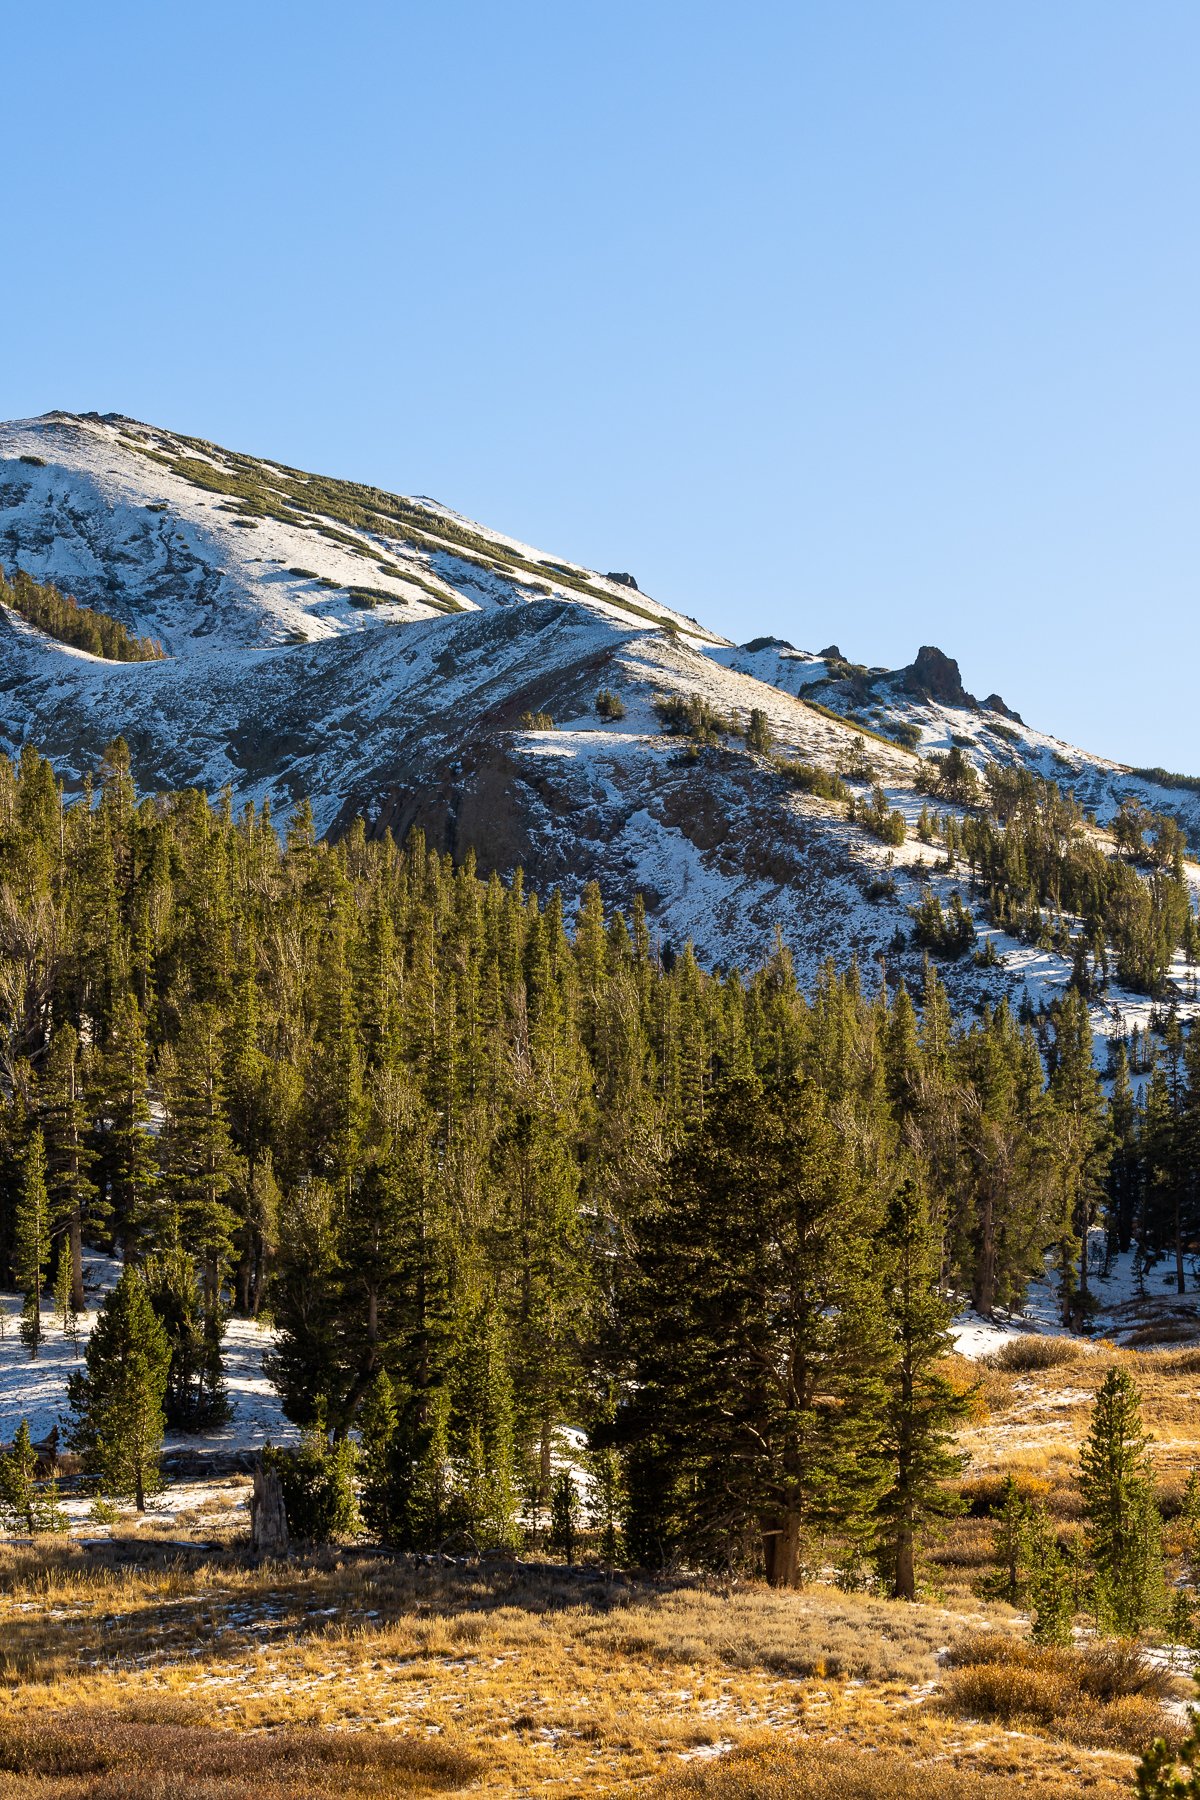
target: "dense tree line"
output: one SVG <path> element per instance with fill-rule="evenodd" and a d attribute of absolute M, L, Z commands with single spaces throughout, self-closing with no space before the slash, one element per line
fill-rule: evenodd
<path fill-rule="evenodd" d="M 986 791 L 960 750 L 925 768 L 925 789 L 973 808 L 963 815 L 922 813 L 917 834 L 929 843 L 941 839 L 952 864 L 963 860 L 992 922 L 1013 935 L 1074 957 L 1074 983 L 1088 993 L 1101 991 L 1112 974 L 1126 988 L 1145 994 L 1161 993 L 1175 951 L 1182 946 L 1193 961 L 1200 956 L 1200 941 L 1184 875 L 1185 836 L 1176 821 L 1128 801 L 1122 806 L 1111 828 L 1115 854 L 1106 854 L 1072 794 L 1024 769 L 993 765 L 987 772 Z"/>
<path fill-rule="evenodd" d="M 162 659 L 164 653 L 159 640 L 133 635 L 121 621 L 101 610 L 82 606 L 71 596 L 63 594 L 53 585 L 39 583 L 18 567 L 10 582 L 0 568 L 0 603 L 10 607 L 30 623 L 60 642 L 110 660 L 141 661 Z"/>
<path fill-rule="evenodd" d="M 932 965 L 915 999 L 904 986 L 867 992 L 857 970 L 826 967 L 806 998 L 782 944 L 757 971 L 712 973 L 654 943 L 642 905 L 610 914 L 591 885 L 568 928 L 562 902 L 429 853 L 421 839 L 318 843 L 305 805 L 280 839 L 268 813 L 187 792 L 137 800 L 121 743 L 112 745 L 90 790 L 67 805 L 49 764 L 29 748 L 0 774 L 0 1262 L 24 1292 L 31 1354 L 49 1293 L 78 1310 L 84 1241 L 115 1250 L 135 1274 L 169 1346 L 161 1397 L 168 1420 L 195 1425 L 221 1411 L 221 1332 L 230 1307 L 277 1324 L 273 1376 L 317 1468 L 354 1432 L 361 1438 L 368 1518 L 394 1543 L 513 1543 L 522 1510 L 552 1505 L 558 1428 L 587 1425 L 604 1530 L 637 1558 L 757 1567 L 790 1581 L 828 1533 L 855 1567 L 873 1559 L 896 1592 L 912 1591 L 915 1545 L 940 1506 L 958 1397 L 937 1371 L 952 1306 L 965 1294 L 985 1311 L 1016 1303 L 1053 1248 L 1071 1317 L 1087 1314 L 1085 1239 L 1131 1154 L 1147 1193 L 1140 1121 L 1128 1145 L 1095 1071 L 1086 1004 L 1077 991 L 1035 1027 L 1003 1006 L 957 1019 Z"/>

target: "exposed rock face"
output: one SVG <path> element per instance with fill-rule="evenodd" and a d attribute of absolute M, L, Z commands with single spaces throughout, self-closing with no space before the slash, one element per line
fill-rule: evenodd
<path fill-rule="evenodd" d="M 1020 714 L 1007 706 L 1001 696 L 997 693 L 992 693 L 982 702 L 984 709 L 997 713 L 1017 724 L 1023 725 L 1024 721 Z"/>
<path fill-rule="evenodd" d="M 886 959 L 892 977 L 922 978 L 909 912 L 927 882 L 953 887 L 923 866 L 894 853 L 801 778 L 807 770 L 845 771 L 861 727 L 871 728 L 870 766 L 892 804 L 915 798 L 916 744 L 928 752 L 961 742 L 978 768 L 999 757 L 1044 772 L 1065 768 L 1067 746 L 1022 724 L 995 694 L 982 711 L 963 688 L 957 664 L 931 645 L 896 673 L 847 664 L 836 643 L 815 657 L 771 635 L 737 647 L 647 597 L 627 572 L 604 577 L 545 559 L 438 506 L 285 470 L 130 421 L 55 417 L 0 427 L 0 558 L 114 612 L 135 632 L 163 640 L 167 658 L 144 664 L 111 663 L 55 643 L 14 613 L 0 608 L 0 753 L 37 745 L 76 792 L 114 735 L 126 738 L 139 790 L 230 788 L 235 806 L 269 803 L 276 822 L 302 797 L 312 800 L 317 830 L 335 837 L 361 817 L 369 834 L 422 830 L 433 847 L 505 876 L 519 864 L 540 894 L 558 885 L 569 912 L 589 879 L 626 912 L 640 892 L 661 945 L 692 943 L 707 962 L 758 964 L 780 935 L 805 986 L 826 961 Z M 1072 786 L 1102 820 L 1129 794 L 1172 810 L 1200 843 L 1200 795 L 1072 750 Z M 717 741 L 690 742 L 662 732 L 662 701 L 710 708 Z M 1016 975 L 962 961 L 945 972 L 960 1000 L 1008 991 Z M 742 734 L 753 711 L 764 713 L 779 760 L 753 753 Z M 620 696 L 619 717 L 597 714 L 600 690 Z"/>
<path fill-rule="evenodd" d="M 964 688 L 957 662 L 936 647 L 927 645 L 921 647 L 912 665 L 902 672 L 904 688 L 910 693 L 929 698 L 943 705 L 975 708 L 978 703 Z"/>

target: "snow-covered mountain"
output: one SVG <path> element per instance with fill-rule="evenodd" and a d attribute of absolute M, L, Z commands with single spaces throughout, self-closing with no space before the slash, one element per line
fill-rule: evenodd
<path fill-rule="evenodd" d="M 963 692 L 955 663 L 928 646 L 902 671 L 851 666 L 834 646 L 814 655 L 765 637 L 738 647 L 639 592 L 629 575 L 590 572 L 472 523 L 439 504 L 304 473 L 116 416 L 54 414 L 0 426 L 0 566 L 23 569 L 163 643 L 163 661 L 112 663 L 56 643 L 10 611 L 0 619 L 0 749 L 36 742 L 74 784 L 118 733 L 128 739 L 140 787 L 232 787 L 236 803 L 270 799 L 277 819 L 306 795 L 321 829 L 335 833 L 360 813 L 374 830 L 422 827 L 435 844 L 504 871 L 520 861 L 539 887 L 559 883 L 570 898 L 593 876 L 617 905 L 643 891 L 662 939 L 725 963 L 762 957 L 780 929 L 806 979 L 826 955 L 916 965 L 909 910 L 924 885 L 963 887 L 914 836 L 891 851 L 845 819 L 845 808 L 797 790 L 769 759 L 734 739 L 696 752 L 664 732 L 656 701 L 699 695 L 726 719 L 764 712 L 778 753 L 834 771 L 866 758 L 892 806 L 917 819 L 916 754 L 961 745 L 975 762 L 1020 762 L 1073 790 L 1102 827 L 1130 793 L 1177 817 L 1200 847 L 1200 786 L 1136 772 L 1028 726 L 995 695 L 980 703 Z M 1003 966 L 954 965 L 953 982 L 964 994 L 1041 993 L 1066 978 L 1062 958 L 995 935 Z M 619 696 L 623 717 L 599 717 L 595 696 L 604 688 Z M 1108 1008 L 1130 1022 L 1146 1005 L 1117 993 Z M 1177 967 L 1181 994 L 1195 973 Z"/>

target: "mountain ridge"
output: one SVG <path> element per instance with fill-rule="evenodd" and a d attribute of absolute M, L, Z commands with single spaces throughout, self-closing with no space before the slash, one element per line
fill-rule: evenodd
<path fill-rule="evenodd" d="M 919 979 L 910 915 L 923 892 L 967 892 L 957 868 L 938 872 L 912 834 L 921 808 L 919 758 L 958 749 L 975 767 L 1019 766 L 1073 791 L 1101 831 L 1130 797 L 1171 815 L 1200 844 L 1200 791 L 1163 783 L 1028 726 L 995 695 L 975 702 L 951 657 L 928 644 L 900 671 L 851 664 L 833 643 L 817 655 L 766 637 L 738 646 L 617 578 L 543 553 L 430 501 L 308 474 L 123 417 L 56 413 L 0 426 L 0 564 L 56 585 L 164 645 L 163 661 L 115 664 L 59 644 L 8 611 L 0 635 L 0 734 L 10 755 L 33 741 L 76 786 L 114 735 L 127 738 L 139 788 L 229 787 L 237 804 L 270 802 L 277 817 L 307 796 L 320 830 L 336 835 L 361 815 L 369 831 L 423 829 L 436 846 L 505 872 L 521 861 L 533 881 L 575 896 L 595 878 L 619 905 L 644 891 L 660 938 L 722 963 L 762 959 L 780 931 L 809 980 L 825 957 L 879 961 Z M 1069 958 L 991 933 L 1003 967 L 953 966 L 950 983 L 977 1001 L 1050 997 L 1070 976 Z M 791 760 L 878 789 L 908 825 L 904 843 L 886 846 L 819 794 L 798 791 L 780 769 Z M 664 731 L 663 704 L 700 705 L 741 731 L 761 713 L 775 756 L 716 732 L 703 744 Z M 1098 1026 L 1145 1012 L 1142 998 L 1120 994 L 1098 1011 Z M 617 696 L 623 716 L 601 719 L 595 705 L 601 689 Z M 1183 1002 L 1195 974 L 1181 965 L 1175 978 Z"/>

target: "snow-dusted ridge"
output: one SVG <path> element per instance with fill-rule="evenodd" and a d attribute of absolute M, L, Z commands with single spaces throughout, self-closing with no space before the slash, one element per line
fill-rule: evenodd
<path fill-rule="evenodd" d="M 473 523 L 439 503 L 307 474 L 124 418 L 60 413 L 0 426 L 0 565 L 19 566 L 164 643 L 165 661 L 120 665 L 64 648 L 0 608 L 0 749 L 37 743 L 73 784 L 118 732 L 128 739 L 140 787 L 232 787 L 236 802 L 270 800 L 277 819 L 302 795 L 312 800 L 319 828 L 336 832 L 361 813 L 374 830 L 423 827 L 437 846 L 459 853 L 473 846 L 484 869 L 523 863 L 535 883 L 575 893 L 594 876 L 617 905 L 644 891 L 660 936 L 723 963 L 761 959 L 780 927 L 806 981 L 826 955 L 917 973 L 919 957 L 898 941 L 923 885 L 962 887 L 913 836 L 893 854 L 846 820 L 843 809 L 794 791 L 769 763 L 737 744 L 692 758 L 659 728 L 655 698 L 700 693 L 726 717 L 763 710 L 781 752 L 833 770 L 844 765 L 860 728 L 888 801 L 916 821 L 915 756 L 897 737 L 928 751 L 959 743 L 976 762 L 1018 761 L 1074 789 L 1102 826 L 1130 792 L 1175 813 L 1200 846 L 1200 791 L 1157 783 L 1024 724 L 994 696 L 980 705 L 961 693 L 954 664 L 930 651 L 906 671 L 852 670 L 832 649 L 814 655 L 766 638 L 738 648 L 630 586 Z M 1066 979 L 1064 960 L 995 935 L 1005 967 L 950 966 L 959 998 L 1044 997 Z M 1148 1003 L 1115 992 L 1095 1015 L 1098 1030 L 1145 1016 Z M 599 687 L 621 695 L 626 716 L 605 723 L 594 710 Z M 1174 975 L 1185 999 L 1196 972 L 1178 965 Z M 555 729 L 529 729 L 526 715 L 550 714 Z"/>

